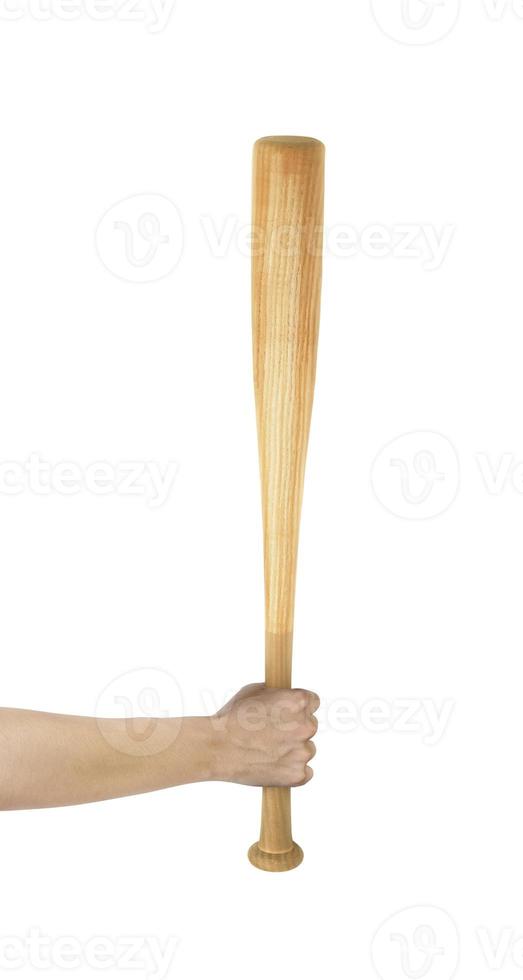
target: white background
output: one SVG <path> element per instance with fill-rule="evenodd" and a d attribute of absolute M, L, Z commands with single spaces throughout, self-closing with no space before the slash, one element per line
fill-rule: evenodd
<path fill-rule="evenodd" d="M 123 937 L 178 937 L 170 977 L 369 977 L 449 979 L 460 956 L 458 976 L 522 976 L 521 840 L 522 476 L 522 177 L 521 110 L 523 11 L 507 2 L 401 6 L 401 2 L 181 0 L 158 16 L 146 0 L 133 7 L 90 7 L 79 0 L 1 0 L 0 37 L 1 224 L 0 459 L 6 465 L 0 498 L 1 704 L 92 715 L 107 684 L 128 671 L 166 671 L 176 679 L 187 713 L 204 713 L 246 682 L 262 679 L 263 598 L 258 476 L 251 368 L 249 256 L 242 236 L 250 219 L 251 143 L 269 132 L 317 136 L 327 144 L 326 249 L 318 373 L 303 514 L 296 620 L 294 682 L 321 693 L 314 782 L 294 793 L 294 835 L 306 850 L 303 866 L 287 875 L 266 875 L 249 866 L 245 852 L 258 833 L 260 792 L 246 787 L 212 783 L 80 808 L 1 814 L 1 937 L 19 937 L 27 960 L 13 975 L 35 977 L 43 972 L 23 943 L 31 927 L 50 939 L 106 936 L 116 947 Z M 69 460 L 85 475 L 97 461 L 177 463 L 177 476 L 162 507 L 145 494 L 62 492 L 54 466 Z M 5 486 L 34 453 L 57 478 L 49 493 Z M 126 976 L 126 968 L 63 968 L 55 961 L 46 976 Z M 169 239 L 151 250 L 136 223 L 146 212 Z M 444 259 L 432 269 L 426 241 L 450 233 Z M 427 710 L 451 709 L 443 733 L 432 739 Z M 415 713 L 406 732 L 405 701 Z M 405 256 L 405 224 L 414 238 Z M 132 977 L 160 976 L 141 967 Z"/>

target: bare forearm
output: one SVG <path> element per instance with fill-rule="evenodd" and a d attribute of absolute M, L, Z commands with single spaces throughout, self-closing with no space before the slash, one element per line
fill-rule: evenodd
<path fill-rule="evenodd" d="M 0 708 L 0 809 L 25 809 L 78 804 L 146 792 L 191 782 L 220 778 L 215 768 L 216 734 L 209 718 L 159 719 L 101 719 Z"/>

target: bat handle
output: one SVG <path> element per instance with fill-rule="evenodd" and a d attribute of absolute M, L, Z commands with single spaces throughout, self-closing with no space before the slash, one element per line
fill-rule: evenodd
<path fill-rule="evenodd" d="M 268 871 L 286 871 L 297 867 L 303 859 L 303 852 L 300 846 L 292 840 L 291 825 L 291 804 L 290 789 L 285 787 L 265 787 L 262 792 L 262 815 L 260 840 L 251 846 L 248 852 L 249 861 L 258 868 Z"/>
<path fill-rule="evenodd" d="M 290 789 L 286 787 L 264 787 L 262 793 L 262 811 L 260 839 L 249 848 L 248 858 L 255 867 L 268 871 L 286 871 L 297 867 L 303 859 L 303 852 L 301 847 L 293 841 L 291 827 L 291 796 Z M 268 687 L 291 687 L 292 633 L 279 635 L 266 633 L 266 682 Z"/>

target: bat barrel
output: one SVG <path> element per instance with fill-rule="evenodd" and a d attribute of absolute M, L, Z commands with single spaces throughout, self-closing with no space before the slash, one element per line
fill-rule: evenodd
<path fill-rule="evenodd" d="M 311 138 L 277 136 L 258 140 L 254 148 L 253 183 L 253 258 L 252 267 L 253 365 L 260 468 L 264 545 L 265 611 L 266 630 L 265 653 L 265 681 L 269 687 L 290 687 L 298 541 L 306 457 L 314 390 L 320 302 L 323 220 L 324 146 Z M 263 790 L 261 839 L 249 851 L 250 862 L 265 870 L 288 870 L 301 862 L 304 853 L 292 840 L 289 789 L 269 786 Z"/>

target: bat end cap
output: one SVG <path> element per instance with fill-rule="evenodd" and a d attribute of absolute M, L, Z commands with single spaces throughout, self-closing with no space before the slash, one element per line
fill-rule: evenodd
<path fill-rule="evenodd" d="M 258 841 L 250 847 L 248 853 L 249 861 L 256 867 L 262 870 L 273 872 L 281 872 L 290 870 L 298 866 L 302 861 L 304 856 L 302 848 L 293 841 L 290 850 L 283 852 L 269 852 L 261 849 Z"/>

